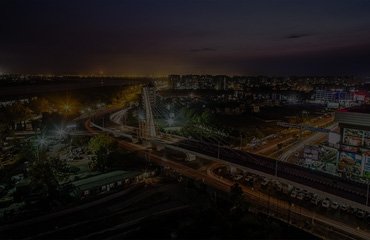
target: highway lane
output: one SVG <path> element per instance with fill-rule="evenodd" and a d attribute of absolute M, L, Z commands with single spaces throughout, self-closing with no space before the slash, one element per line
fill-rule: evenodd
<path fill-rule="evenodd" d="M 307 145 L 311 144 L 324 137 L 328 134 L 327 133 L 317 132 L 299 142 L 291 147 L 280 156 L 280 161 L 287 161 L 291 156 L 293 154 L 296 152 L 301 151 Z M 335 123 L 333 124 L 326 128 L 332 130 L 333 130 L 338 127 L 337 123 Z"/>

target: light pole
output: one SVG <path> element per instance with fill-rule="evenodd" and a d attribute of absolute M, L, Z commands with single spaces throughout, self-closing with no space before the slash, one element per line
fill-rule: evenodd
<path fill-rule="evenodd" d="M 369 180 L 367 180 L 367 189 L 366 202 L 366 206 L 368 206 L 369 192 Z"/>
<path fill-rule="evenodd" d="M 243 137 L 241 132 L 240 135 L 240 150 L 242 150 L 242 147 L 243 143 L 242 145 L 243 141 Z"/>
<path fill-rule="evenodd" d="M 278 161 L 279 160 L 275 159 L 275 176 L 277 177 L 278 170 L 277 169 L 278 165 Z"/>
<path fill-rule="evenodd" d="M 217 158 L 220 159 L 220 141 L 218 141 L 218 149 Z"/>

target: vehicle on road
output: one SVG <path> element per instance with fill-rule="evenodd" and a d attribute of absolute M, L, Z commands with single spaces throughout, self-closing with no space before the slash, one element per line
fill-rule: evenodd
<path fill-rule="evenodd" d="M 330 205 L 330 200 L 326 198 L 326 200 L 325 198 L 322 202 L 322 207 L 327 209 Z"/>

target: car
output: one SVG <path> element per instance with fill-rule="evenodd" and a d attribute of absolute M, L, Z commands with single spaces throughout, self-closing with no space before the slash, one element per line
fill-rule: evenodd
<path fill-rule="evenodd" d="M 362 219 L 363 218 L 366 216 L 366 212 L 360 209 L 359 208 L 356 214 L 357 217 Z"/>
<path fill-rule="evenodd" d="M 296 198 L 297 194 L 297 191 L 293 190 L 290 195 L 292 198 Z"/>
<path fill-rule="evenodd" d="M 331 204 L 331 208 L 335 210 L 337 210 L 339 206 L 340 205 L 336 202 L 334 200 Z"/>
<path fill-rule="evenodd" d="M 301 192 L 300 191 L 297 195 L 297 199 L 299 200 L 303 200 L 305 196 L 305 193 Z"/>
<path fill-rule="evenodd" d="M 347 204 L 341 204 L 340 206 L 340 210 L 345 212 L 348 211 L 349 205 Z"/>
<path fill-rule="evenodd" d="M 320 200 L 317 196 L 316 198 L 312 198 L 311 201 L 311 203 L 317 206 L 318 206 L 318 205 L 320 201 Z"/>
<path fill-rule="evenodd" d="M 249 186 L 253 186 L 254 180 L 255 179 L 251 176 L 247 176 L 245 179 L 246 184 Z"/>
<path fill-rule="evenodd" d="M 330 206 L 330 200 L 328 199 L 324 199 L 322 202 L 322 207 L 327 208 Z"/>
<path fill-rule="evenodd" d="M 305 200 L 308 201 L 312 201 L 310 200 L 314 197 L 314 193 L 309 192 L 305 194 Z"/>
<path fill-rule="evenodd" d="M 281 183 L 278 182 L 277 184 L 276 182 L 275 189 L 280 192 L 282 191 L 282 187 Z"/>
<path fill-rule="evenodd" d="M 236 175 L 233 179 L 236 181 L 238 181 L 244 177 L 241 175 Z"/>
<path fill-rule="evenodd" d="M 368 222 L 370 222 L 370 213 L 367 213 L 366 220 Z"/>
<path fill-rule="evenodd" d="M 352 214 L 356 214 L 357 210 L 357 208 L 351 207 L 350 206 L 347 210 L 348 213 Z"/>
<path fill-rule="evenodd" d="M 266 187 L 268 185 L 269 181 L 268 179 L 264 179 L 262 183 L 261 182 L 261 186 Z"/>

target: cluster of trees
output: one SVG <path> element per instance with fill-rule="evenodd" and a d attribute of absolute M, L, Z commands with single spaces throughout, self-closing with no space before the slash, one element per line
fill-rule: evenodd
<path fill-rule="evenodd" d="M 227 130 L 220 126 L 214 113 L 207 109 L 203 111 L 199 111 L 192 109 L 184 109 L 184 115 L 186 119 L 188 119 L 185 126 L 182 129 L 180 134 L 184 136 L 195 136 L 197 139 L 200 136 L 207 138 L 225 138 L 228 134 Z"/>
<path fill-rule="evenodd" d="M 126 88 L 119 92 L 115 94 L 115 95 L 112 100 L 112 104 L 115 105 L 124 105 L 129 103 L 129 102 L 137 100 L 139 95 L 141 91 L 141 86 L 131 86 L 127 88 Z"/>
<path fill-rule="evenodd" d="M 58 158 L 49 157 L 46 153 L 41 153 L 33 162 L 31 166 L 29 171 L 31 182 L 32 187 L 34 191 L 48 199 L 59 199 L 60 194 L 61 190 L 59 185 L 68 178 L 69 170 L 68 164 L 65 161 Z"/>
<path fill-rule="evenodd" d="M 123 150 L 118 147 L 118 142 L 106 134 L 98 134 L 90 139 L 88 143 L 88 149 L 94 156 L 89 164 L 90 169 L 100 171 L 104 171 L 115 168 L 122 169 L 134 169 L 141 168 L 145 163 L 145 159 L 138 156 L 136 152 L 128 152 Z"/>
<path fill-rule="evenodd" d="M 24 104 L 20 102 L 15 102 L 14 104 L 1 107 L 0 110 L 0 123 L 2 127 L 1 128 L 5 130 L 7 128 L 11 128 L 9 129 L 15 130 L 18 123 L 19 124 L 24 125 L 26 120 L 30 119 L 32 116 L 33 112 L 29 107 Z"/>
<path fill-rule="evenodd" d="M 92 160 L 90 164 L 90 168 L 95 170 L 104 171 L 112 166 L 111 155 L 113 152 L 117 150 L 117 142 L 107 134 L 100 134 L 91 138 L 88 144 L 88 149 L 94 154 L 94 158 Z"/>
<path fill-rule="evenodd" d="M 63 193 L 61 184 L 67 180 L 70 172 L 70 168 L 66 161 L 55 157 L 50 157 L 43 148 L 37 148 L 34 143 L 31 141 L 23 145 L 21 150 L 18 154 L 19 162 L 23 162 L 28 170 L 24 172 L 30 181 L 30 182 L 24 186 L 17 186 L 17 190 L 14 195 L 16 199 L 25 200 L 26 202 L 31 199 L 37 199 L 39 203 L 43 204 L 45 208 L 50 207 L 55 201 L 59 201 Z"/>

